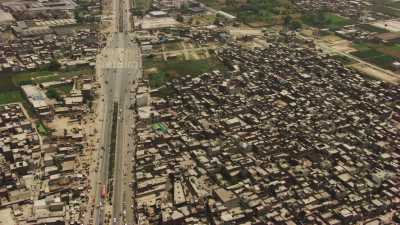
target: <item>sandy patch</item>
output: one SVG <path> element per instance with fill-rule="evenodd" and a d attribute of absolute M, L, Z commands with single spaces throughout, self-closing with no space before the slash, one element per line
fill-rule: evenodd
<path fill-rule="evenodd" d="M 400 76 L 397 75 L 396 77 L 392 74 L 389 72 L 382 69 L 383 70 L 379 70 L 377 69 L 364 64 L 359 63 L 351 65 L 351 67 L 352 67 L 363 74 L 364 74 L 373 78 L 391 83 L 396 84 L 400 84 Z"/>

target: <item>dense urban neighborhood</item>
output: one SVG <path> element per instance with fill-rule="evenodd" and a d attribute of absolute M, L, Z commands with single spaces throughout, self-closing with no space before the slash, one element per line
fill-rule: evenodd
<path fill-rule="evenodd" d="M 400 222 L 400 2 L 394 0 L 79 0 L 2 0 L 0 4 L 0 225 L 185 225 L 211 224 L 216 225 L 321 224 L 392 225 Z"/>

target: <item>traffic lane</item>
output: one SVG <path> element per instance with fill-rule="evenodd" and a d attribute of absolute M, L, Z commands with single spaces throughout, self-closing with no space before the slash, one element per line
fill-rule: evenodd
<path fill-rule="evenodd" d="M 104 219 L 104 203 L 100 196 L 99 191 L 103 183 L 108 189 L 108 176 L 109 154 L 111 140 L 110 135 L 110 130 L 106 128 L 112 124 L 112 119 L 111 121 L 113 111 L 113 107 L 111 107 L 113 104 L 112 100 L 109 94 L 113 92 L 113 79 L 110 79 L 112 73 L 109 69 L 104 71 L 105 77 L 105 81 L 103 85 L 106 93 L 104 93 L 104 110 L 103 117 L 104 125 L 102 129 L 103 133 L 102 146 L 103 148 L 100 153 L 101 160 L 101 166 L 99 171 L 100 181 L 97 185 L 97 193 L 96 197 L 97 201 L 97 206 L 103 205 L 98 208 L 97 219 L 98 222 L 95 224 L 100 224 Z"/>
<path fill-rule="evenodd" d="M 114 183 L 113 208 L 113 217 L 117 222 L 121 222 L 120 219 L 122 214 L 121 212 L 121 208 L 123 196 L 122 197 L 123 191 L 122 192 L 123 183 L 122 185 L 123 177 L 123 166 L 124 144 L 124 124 L 125 114 L 124 116 L 125 108 L 125 93 L 127 89 L 126 85 L 127 85 L 129 78 L 125 72 L 123 74 L 124 70 L 120 70 L 121 73 L 117 74 L 117 84 L 118 82 L 120 87 L 119 89 L 120 93 L 118 101 L 119 105 L 118 119 L 117 124 L 117 147 L 115 165 L 116 170 L 115 171 Z"/>
<path fill-rule="evenodd" d="M 106 94 L 104 103 L 105 103 L 104 109 L 105 109 L 103 121 L 104 121 L 103 132 L 103 142 L 102 146 L 103 148 L 100 153 L 101 159 L 101 168 L 99 171 L 100 179 L 100 183 L 97 184 L 97 194 L 96 198 L 98 199 L 97 204 L 97 206 L 100 206 L 102 200 L 100 197 L 99 191 L 101 187 L 101 183 L 107 185 L 107 179 L 106 179 L 108 175 L 107 167 L 108 163 L 107 163 L 109 156 L 109 147 L 110 143 L 109 136 L 110 136 L 107 128 L 110 124 L 111 123 L 110 118 L 111 112 L 110 107 L 110 103 L 108 95 L 107 96 Z M 98 215 L 98 224 L 104 220 L 104 208 L 100 207 L 98 209 L 99 212 Z M 109 90 L 108 87 L 107 90 Z"/>

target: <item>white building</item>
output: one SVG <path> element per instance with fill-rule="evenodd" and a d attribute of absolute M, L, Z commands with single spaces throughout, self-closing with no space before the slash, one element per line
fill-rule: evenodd
<path fill-rule="evenodd" d="M 178 9 L 182 7 L 182 5 L 187 3 L 187 0 L 161 0 L 160 3 L 160 4 L 166 8 L 170 8 L 169 9 L 173 8 Z"/>
<path fill-rule="evenodd" d="M 31 104 L 35 111 L 37 113 L 44 118 L 51 119 L 52 117 L 52 108 L 46 101 L 46 97 L 45 95 L 39 87 L 32 85 L 22 85 L 21 87 L 24 93 L 30 104 Z"/>

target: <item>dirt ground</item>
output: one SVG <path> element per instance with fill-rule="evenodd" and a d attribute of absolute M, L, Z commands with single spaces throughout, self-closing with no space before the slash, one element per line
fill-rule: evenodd
<path fill-rule="evenodd" d="M 6 31 L 8 32 L 1 32 L 0 37 L 1 40 L 6 41 L 11 41 L 16 39 L 15 35 L 11 32 L 10 32 Z"/>
<path fill-rule="evenodd" d="M 322 41 L 330 47 L 334 49 L 335 51 L 347 53 L 356 51 L 357 50 L 352 47 L 351 48 L 352 42 L 341 38 L 335 35 L 327 35 L 329 36 L 322 37 L 320 40 Z"/>
<path fill-rule="evenodd" d="M 235 28 L 233 27 L 229 29 L 229 33 L 236 38 L 240 38 L 244 36 L 263 36 L 263 34 L 261 30 L 260 29 L 242 28 Z"/>
<path fill-rule="evenodd" d="M 398 19 L 395 19 L 391 20 L 379 21 L 371 23 L 370 25 L 380 28 L 388 30 L 392 32 L 400 32 L 400 20 Z"/>
<path fill-rule="evenodd" d="M 400 84 L 400 77 L 399 75 L 396 77 L 390 75 L 383 70 L 379 70 L 364 64 L 357 63 L 350 66 L 352 67 L 363 74 L 364 74 L 373 78 L 381 80 L 395 84 Z"/>
<path fill-rule="evenodd" d="M 64 129 L 68 129 L 67 130 L 69 134 L 73 128 L 78 128 L 82 126 L 78 123 L 80 122 L 71 122 L 71 119 L 67 117 L 55 117 L 53 121 L 45 125 L 49 128 L 55 130 L 54 135 L 59 136 L 63 136 L 64 134 Z"/>

